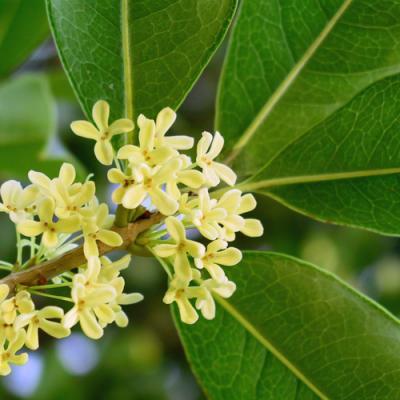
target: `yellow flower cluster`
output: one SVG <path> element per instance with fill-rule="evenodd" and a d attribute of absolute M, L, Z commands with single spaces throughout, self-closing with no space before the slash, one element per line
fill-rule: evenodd
<path fill-rule="evenodd" d="M 242 214 L 252 211 L 256 206 L 255 197 L 250 194 L 244 194 L 237 188 L 226 190 L 221 196 L 211 190 L 223 182 L 230 187 L 236 184 L 236 175 L 232 169 L 216 160 L 223 148 L 224 140 L 220 132 L 214 134 L 205 131 L 197 144 L 196 158 L 194 163 L 189 156 L 181 154 L 181 150 L 190 150 L 194 145 L 193 139 L 187 136 L 165 136 L 177 117 L 175 112 L 168 107 L 159 112 L 155 121 L 140 115 L 137 121 L 139 129 L 137 145 L 128 144 L 120 148 L 116 155 L 99 154 L 99 150 L 95 148 L 96 157 L 102 162 L 107 158 L 109 165 L 115 156 L 118 165 L 108 171 L 109 182 L 119 186 L 113 191 L 112 200 L 117 204 L 121 204 L 127 209 L 135 209 L 147 199 L 160 212 L 167 217 L 165 224 L 167 230 L 160 229 L 161 233 L 149 232 L 149 235 L 167 233 L 169 238 L 161 243 L 157 240 L 149 241 L 148 245 L 157 257 L 163 259 L 172 269 L 169 288 L 164 298 L 164 303 L 176 302 L 179 308 L 182 321 L 189 324 L 197 321 L 198 315 L 195 308 L 201 311 L 205 318 L 212 319 L 215 315 L 215 305 L 212 294 L 216 293 L 223 297 L 230 297 L 235 290 L 235 284 L 229 281 L 221 267 L 234 265 L 241 261 L 241 252 L 233 247 L 228 247 L 228 242 L 234 241 L 237 231 L 251 237 L 263 235 L 262 224 L 257 220 L 243 217 Z M 100 101 L 94 106 L 93 117 L 97 127 L 85 121 L 79 121 L 72 124 L 73 131 L 78 135 L 95 139 L 93 132 L 103 132 L 96 135 L 106 141 L 110 136 L 104 128 L 108 126 L 109 109 L 105 102 Z M 186 238 L 187 228 L 194 228 L 206 239 L 211 241 L 206 248 L 200 243 Z M 129 125 L 125 119 L 112 123 L 133 129 L 133 122 Z M 194 308 L 189 299 L 196 299 Z M 203 279 L 201 271 L 205 271 L 207 278 Z"/>
<path fill-rule="evenodd" d="M 122 240 L 118 233 L 111 230 L 115 216 L 109 214 L 107 205 L 99 203 L 95 195 L 95 184 L 89 180 L 83 183 L 75 182 L 76 172 L 72 165 L 66 163 L 61 166 L 58 177 L 51 179 L 40 172 L 30 171 L 28 175 L 31 184 L 24 188 L 19 182 L 12 180 L 3 183 L 0 189 L 1 198 L 0 211 L 6 212 L 16 225 L 18 254 L 17 261 L 13 266 L 3 262 L 2 269 L 23 271 L 34 263 L 40 263 L 51 259 L 77 247 L 77 242 L 83 238 L 83 247 L 88 267 L 82 265 L 73 276 L 66 274 L 57 277 L 52 282 L 30 287 L 18 287 L 14 296 L 10 296 L 8 285 L 0 285 L 0 374 L 8 374 L 10 370 L 9 363 L 19 364 L 27 361 L 26 353 L 15 355 L 24 345 L 33 351 L 39 347 L 39 329 L 56 338 L 61 338 L 69 335 L 71 327 L 79 321 L 83 331 L 87 336 L 96 339 L 102 335 L 103 327 L 115 321 L 120 326 L 126 326 L 127 318 L 120 306 L 124 304 L 132 304 L 141 300 L 142 296 L 136 293 L 128 295 L 123 293 L 125 281 L 118 273 L 129 265 L 130 255 L 115 263 L 103 257 L 99 258 L 98 243 L 102 242 L 111 247 L 116 247 L 122 245 Z M 37 311 L 30 295 L 49 296 L 44 290 L 63 288 L 70 292 L 68 297 L 54 296 L 74 303 L 73 308 L 64 315 L 64 309 L 49 305 Z M 23 263 L 23 255 L 28 247 L 30 251 L 28 260 Z"/>
<path fill-rule="evenodd" d="M 164 220 L 140 235 L 135 244 L 156 257 L 169 275 L 169 285 L 163 301 L 168 304 L 176 301 L 183 322 L 191 324 L 197 321 L 199 311 L 207 320 L 215 317 L 215 296 L 230 297 L 236 289 L 235 283 L 229 280 L 223 268 L 240 262 L 242 255 L 239 249 L 227 245 L 235 239 L 237 232 L 253 237 L 262 235 L 263 229 L 260 221 L 242 216 L 256 207 L 255 198 L 250 194 L 244 194 L 235 186 L 236 176 L 232 169 L 216 160 L 223 148 L 224 138 L 217 132 L 213 135 L 205 131 L 198 143 L 194 160 L 181 152 L 194 148 L 194 140 L 187 136 L 166 136 L 176 118 L 175 112 L 169 108 L 161 110 L 154 121 L 142 115 L 137 118 L 138 144 L 129 143 L 115 151 L 110 140 L 116 135 L 132 132 L 135 124 L 130 119 L 120 119 L 109 124 L 110 105 L 100 99 L 93 107 L 93 123 L 86 121 L 76 121 L 71 124 L 72 131 L 79 136 L 95 140 L 94 154 L 103 165 L 114 165 L 108 171 L 108 180 L 115 186 L 111 200 L 128 215 L 126 223 L 133 222 L 145 209 L 144 201 L 164 216 Z M 8 285 L 0 285 L 0 374 L 4 375 L 10 372 L 10 364 L 21 364 L 27 361 L 27 353 L 19 353 L 24 346 L 35 351 L 39 345 L 39 329 L 56 338 L 68 336 L 72 327 L 78 324 L 89 338 L 99 339 L 107 325 L 114 323 L 120 327 L 127 327 L 128 319 L 121 306 L 139 302 L 144 297 L 138 293 L 124 293 L 125 282 L 119 273 L 130 264 L 130 254 L 113 263 L 99 251 L 99 241 L 109 248 L 120 247 L 124 240 L 112 229 L 115 217 L 109 213 L 108 205 L 98 202 L 94 181 L 76 182 L 76 171 L 72 165 L 64 163 L 57 177 L 51 179 L 41 172 L 29 171 L 30 184 L 25 187 L 15 180 L 4 182 L 0 189 L 1 198 L 0 211 L 7 213 L 16 226 L 17 238 L 17 260 L 13 265 L 0 260 L 0 268 L 11 272 L 27 270 L 32 266 L 55 258 L 68 251 L 72 251 L 82 243 L 86 262 L 70 271 L 62 273 L 48 282 L 33 283 L 37 286 L 17 286 L 11 294 Z M 73 306 L 66 310 L 50 305 L 38 310 L 33 300 L 36 295 L 64 300 Z M 65 292 L 62 296 L 47 292 L 56 289 Z M 216 189 L 222 182 L 226 186 Z M 187 237 L 192 230 L 193 238 Z"/>

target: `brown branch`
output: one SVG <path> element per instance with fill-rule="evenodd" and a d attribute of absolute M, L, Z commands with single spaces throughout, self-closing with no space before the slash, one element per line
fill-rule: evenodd
<path fill-rule="evenodd" d="M 78 267 L 86 262 L 83 250 L 83 246 L 69 251 L 56 258 L 52 259 L 19 272 L 12 273 L 0 280 L 0 284 L 7 284 L 10 288 L 11 293 L 17 285 L 32 286 L 37 285 L 63 273 Z M 122 246 L 116 247 L 110 247 L 101 242 L 97 242 L 100 255 L 103 255 L 112 251 L 125 249 L 131 245 L 136 239 L 138 235 L 157 223 L 161 222 L 164 217 L 159 213 L 154 213 L 145 218 L 143 217 L 125 227 L 114 227 L 113 230 L 119 233 L 123 240 Z"/>

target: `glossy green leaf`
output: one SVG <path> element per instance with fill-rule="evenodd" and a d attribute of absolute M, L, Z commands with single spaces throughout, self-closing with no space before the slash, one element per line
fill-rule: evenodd
<path fill-rule="evenodd" d="M 377 81 L 400 71 L 400 0 L 285 0 L 243 0 L 231 42 L 221 81 L 217 109 L 216 126 L 226 138 L 226 154 L 241 175 L 250 175 L 256 172 L 292 142 L 326 119 L 365 88 Z"/>
<path fill-rule="evenodd" d="M 49 33 L 49 28 L 46 13 L 44 0 L 0 0 L 0 78 L 4 77 L 23 62 L 42 41 L 46 38 Z"/>
<path fill-rule="evenodd" d="M 0 85 L 0 169 L 3 174 L 2 178 L 15 178 L 26 179 L 27 173 L 30 169 L 39 170 L 51 176 L 58 174 L 58 170 L 64 160 L 72 160 L 71 156 L 67 155 L 60 145 L 53 144 L 51 151 L 47 147 L 55 131 L 56 118 L 55 105 L 45 77 L 40 75 L 24 75 Z M 74 163 L 78 168 L 78 173 L 82 176 L 82 168 Z M 54 149 L 61 156 L 53 156 Z"/>
<path fill-rule="evenodd" d="M 269 195 L 300 212 L 321 220 L 365 228 L 384 234 L 400 235 L 400 135 L 400 76 L 396 75 L 380 81 L 367 88 L 341 109 L 313 128 L 309 132 L 290 144 L 248 183 L 243 186 L 246 190 L 252 190 Z"/>
<path fill-rule="evenodd" d="M 168 106 L 176 109 L 183 100 L 223 38 L 235 10 L 236 0 L 178 0 L 172 2 L 168 0 L 128 0 L 116 1 L 48 0 L 48 12 L 55 40 L 65 69 L 85 112 L 89 115 L 92 105 L 100 98 L 110 102 L 113 117 L 127 116 L 135 119 L 141 113 L 153 118 L 161 108 Z"/>
<path fill-rule="evenodd" d="M 400 4 L 399 0 L 375 1 L 336 1 L 319 3 L 312 1 L 302 7 L 297 0 L 282 3 L 271 1 L 261 2 L 263 6 L 244 0 L 233 38 L 220 93 L 218 123 L 226 137 L 236 168 L 244 174 L 253 175 L 243 188 L 266 194 L 302 213 L 320 220 L 363 228 L 389 235 L 400 235 L 400 203 L 397 187 L 399 183 L 400 159 L 398 135 L 400 108 L 399 86 L 400 48 Z M 252 37 L 254 32 L 259 32 L 260 46 L 247 46 L 243 38 Z M 239 60 L 253 60 L 250 69 Z M 256 84 L 263 89 L 256 89 Z"/>
<path fill-rule="evenodd" d="M 220 299 L 216 319 L 212 321 L 201 320 L 194 325 L 183 325 L 176 316 L 177 325 L 188 357 L 199 380 L 211 400 L 239 400 L 312 399 L 316 398 L 342 400 L 392 400 L 400 397 L 400 323 L 381 307 L 330 274 L 302 261 L 283 255 L 264 252 L 246 252 L 242 264 L 228 269 L 229 278 L 235 281 L 238 287 L 237 292 L 228 300 Z"/>

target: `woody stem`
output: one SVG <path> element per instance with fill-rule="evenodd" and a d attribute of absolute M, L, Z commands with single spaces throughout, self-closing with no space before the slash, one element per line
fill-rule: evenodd
<path fill-rule="evenodd" d="M 23 271 L 12 273 L 0 280 L 0 284 L 6 284 L 10 287 L 10 292 L 14 291 L 17 285 L 32 286 L 39 284 L 63 273 L 78 267 L 86 263 L 86 259 L 83 250 L 83 245 L 55 258 L 33 266 Z M 122 245 L 118 247 L 111 247 L 101 242 L 98 242 L 99 255 L 103 255 L 116 250 L 123 250 L 130 246 L 136 239 L 139 234 L 143 232 L 162 221 L 164 216 L 159 213 L 154 213 L 146 218 L 140 218 L 134 222 L 122 227 L 115 226 L 113 230 L 121 236 L 123 241 Z"/>

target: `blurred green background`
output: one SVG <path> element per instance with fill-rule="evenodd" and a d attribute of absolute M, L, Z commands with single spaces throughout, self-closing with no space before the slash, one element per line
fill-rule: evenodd
<path fill-rule="evenodd" d="M 30 354 L 30 361 L 26 366 L 14 368 L 13 373 L 0 381 L 0 399 L 114 399 L 151 399 L 195 400 L 204 398 L 189 368 L 172 322 L 168 306 L 161 303 L 166 286 L 166 277 L 160 267 L 148 259 L 134 258 L 131 269 L 125 274 L 128 290 L 141 291 L 145 296 L 145 302 L 126 308 L 132 322 L 127 329 L 107 328 L 104 338 L 93 342 L 77 332 L 67 339 L 57 341 L 43 336 L 40 351 Z M 41 37 L 41 43 L 26 62 L 10 73 L 0 73 L 0 179 L 23 178 L 29 168 L 39 168 L 51 174 L 57 171 L 61 160 L 72 160 L 79 169 L 82 176 L 91 172 L 98 178 L 99 197 L 107 201 L 111 191 L 105 180 L 105 171 L 94 159 L 91 143 L 74 136 L 69 129 L 69 122 L 83 116 L 62 70 L 53 42 L 48 38 L 43 42 Z M 382 237 L 371 233 L 322 224 L 301 216 L 266 198 L 259 198 L 255 216 L 261 219 L 265 228 L 265 237 L 255 240 L 238 237 L 236 245 L 242 249 L 255 248 L 269 249 L 300 257 L 335 273 L 384 305 L 396 314 L 400 314 L 400 243 L 398 239 Z M 212 130 L 215 95 L 225 47 L 223 45 L 180 109 L 174 132 L 199 136 L 203 130 Z M 13 260 L 15 249 L 13 227 L 5 215 L 0 215 L 1 259 Z M 2 19 L 0 6 L 0 40 Z M 42 36 L 47 37 L 49 32 L 43 31 Z"/>

